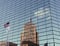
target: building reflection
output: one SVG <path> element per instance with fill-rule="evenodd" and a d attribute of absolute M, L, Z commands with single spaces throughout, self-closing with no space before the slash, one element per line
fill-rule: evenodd
<path fill-rule="evenodd" d="M 17 46 L 17 44 L 10 42 L 0 41 L 0 46 Z"/>
<path fill-rule="evenodd" d="M 30 41 L 23 41 L 21 44 L 21 46 L 39 46 L 39 45 L 34 43 Z"/>
<path fill-rule="evenodd" d="M 33 22 L 32 24 L 32 20 L 31 18 L 29 23 L 28 21 L 24 26 L 24 30 L 21 34 L 21 46 L 39 46 L 38 37 L 38 33 L 36 31 L 36 26 Z"/>

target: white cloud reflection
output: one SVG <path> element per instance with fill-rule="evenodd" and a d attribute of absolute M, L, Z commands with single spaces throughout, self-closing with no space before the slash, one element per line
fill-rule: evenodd
<path fill-rule="evenodd" d="M 44 15 L 48 13 L 49 13 L 49 8 L 44 8 L 46 9 L 41 8 L 39 9 L 37 9 L 39 10 L 34 13 L 37 17 L 38 16 Z"/>

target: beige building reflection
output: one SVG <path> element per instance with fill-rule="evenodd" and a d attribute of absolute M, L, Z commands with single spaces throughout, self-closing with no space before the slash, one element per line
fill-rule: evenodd
<path fill-rule="evenodd" d="M 36 31 L 36 27 L 34 23 L 33 25 L 31 18 L 29 23 L 28 21 L 24 26 L 24 30 L 21 34 L 21 46 L 39 46 L 38 39 L 38 33 Z"/>

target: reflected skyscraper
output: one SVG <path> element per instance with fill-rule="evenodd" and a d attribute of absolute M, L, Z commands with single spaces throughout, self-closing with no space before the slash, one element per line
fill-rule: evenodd
<path fill-rule="evenodd" d="M 38 43 L 39 45 L 38 40 L 38 35 L 36 31 L 36 26 L 33 22 L 32 24 L 32 20 L 31 18 L 29 23 L 28 21 L 24 26 L 24 30 L 21 34 L 21 46 L 39 46 Z"/>

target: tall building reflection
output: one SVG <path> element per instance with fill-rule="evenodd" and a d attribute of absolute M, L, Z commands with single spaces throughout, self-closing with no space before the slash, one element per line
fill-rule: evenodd
<path fill-rule="evenodd" d="M 36 26 L 33 22 L 32 24 L 32 20 L 31 18 L 29 23 L 28 21 L 24 26 L 24 30 L 21 34 L 21 46 L 39 46 L 38 39 L 38 33 L 36 31 Z"/>

